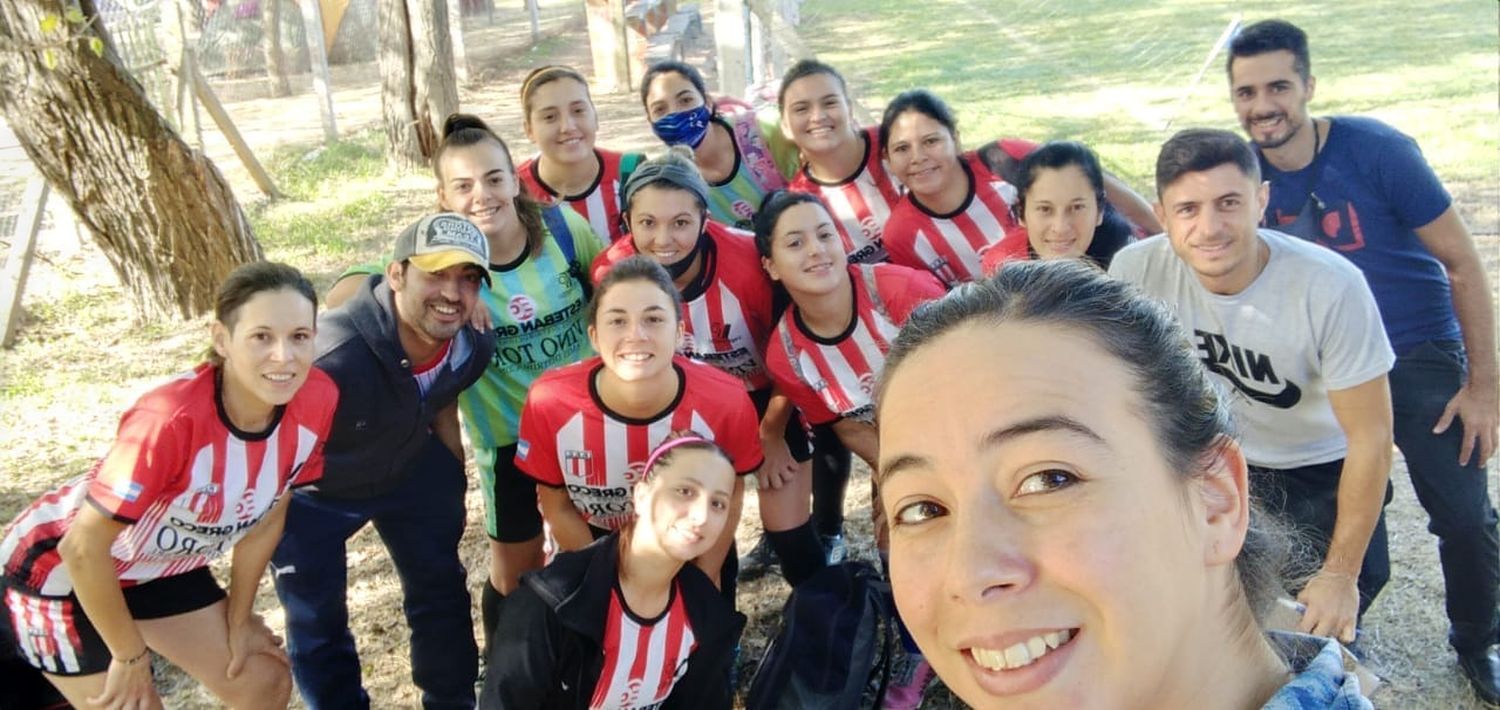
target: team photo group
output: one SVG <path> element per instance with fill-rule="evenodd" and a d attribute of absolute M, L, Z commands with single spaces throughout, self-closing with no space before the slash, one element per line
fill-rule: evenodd
<path fill-rule="evenodd" d="M 1500 542 L 1487 468 L 1500 436 L 1495 307 L 1479 250 L 1441 179 L 1402 129 L 1368 117 L 1318 114 L 1309 35 L 1288 21 L 1265 18 L 1240 27 L 1226 47 L 1227 96 L 1243 130 L 1182 128 L 1158 147 L 1152 196 L 1134 191 L 1084 142 L 962 134 L 948 97 L 917 87 L 892 97 L 873 126 L 860 126 L 840 68 L 805 58 L 781 76 L 773 106 L 714 95 L 693 64 L 667 60 L 646 68 L 638 100 L 661 148 L 648 154 L 609 151 L 585 75 L 565 65 L 535 67 L 517 90 L 523 125 L 493 127 L 470 113 L 446 116 L 432 161 L 437 206 L 319 293 L 296 266 L 264 261 L 239 266 L 219 286 L 204 363 L 153 388 L 121 414 L 114 443 L 89 471 L 33 499 L 0 536 L 0 639 L 64 708 L 159 708 L 151 660 L 169 660 L 230 708 L 370 708 L 351 622 L 348 540 L 372 525 L 399 582 L 414 684 L 425 708 L 920 708 L 939 686 L 971 708 L 1373 708 L 1362 620 L 1393 574 L 1385 514 L 1398 450 L 1432 536 L 1402 544 L 1438 545 L 1448 646 L 1477 703 L 1500 707 Z M 740 582 L 778 574 L 792 590 L 779 636 L 746 673 Z M 474 589 L 462 558 L 470 464 L 483 496 L 487 580 Z M 869 490 L 872 540 L 855 540 L 843 515 L 850 483 Z M 285 629 L 255 613 L 262 578 L 273 583 Z M 735 544 L 741 514 L 759 515 L 759 543 Z M 527 159 L 499 133 L 525 134 L 535 154 Z"/>

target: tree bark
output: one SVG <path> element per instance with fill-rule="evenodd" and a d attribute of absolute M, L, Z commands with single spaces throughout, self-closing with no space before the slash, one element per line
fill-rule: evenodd
<path fill-rule="evenodd" d="M 85 17 L 94 18 L 87 37 L 61 42 L 63 36 L 77 31 L 66 21 L 53 34 L 42 34 L 43 17 L 65 15 L 66 0 L 6 0 L 0 3 L 0 77 L 0 111 L 39 172 L 93 234 L 142 318 L 190 318 L 212 309 L 217 284 L 237 265 L 261 257 L 261 250 L 230 188 L 211 161 L 190 149 L 149 103 L 140 84 L 125 71 L 97 16 L 93 0 L 79 2 Z M 88 37 L 103 38 L 103 57 L 90 50 Z"/>
<path fill-rule="evenodd" d="M 261 4 L 262 24 L 264 39 L 263 45 L 268 83 L 272 97 L 283 97 L 291 95 L 291 91 L 286 71 L 281 39 L 281 0 L 263 0 Z"/>
<path fill-rule="evenodd" d="M 427 166 L 440 138 L 441 122 L 459 107 L 457 86 L 453 71 L 453 54 L 449 35 L 446 3 L 423 0 L 379 0 L 379 64 L 382 88 L 382 114 L 392 162 L 404 169 L 421 169 Z"/>

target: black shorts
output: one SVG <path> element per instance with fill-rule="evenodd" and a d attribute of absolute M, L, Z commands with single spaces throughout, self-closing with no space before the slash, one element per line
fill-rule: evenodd
<path fill-rule="evenodd" d="M 504 543 L 517 543 L 529 541 L 541 534 L 543 528 L 536 489 L 536 481 L 519 469 L 514 462 L 518 445 L 513 444 L 492 449 L 477 450 L 475 457 L 481 480 L 481 489 L 485 498 L 486 532 L 491 539 Z"/>
<path fill-rule="evenodd" d="M 85 676 L 107 671 L 112 655 L 74 595 L 51 597 L 31 593 L 8 585 L 3 591 L 4 603 L 17 651 L 30 665 L 46 673 L 63 676 Z M 139 620 L 159 619 L 196 611 L 227 597 L 206 566 L 192 571 L 121 588 L 132 618 Z"/>
<path fill-rule="evenodd" d="M 793 408 L 792 415 L 788 418 L 783 437 L 795 462 L 802 463 L 812 459 L 812 451 L 808 433 L 799 411 Z M 753 403 L 758 417 L 763 417 L 768 407 L 772 394 L 772 388 L 768 387 L 756 390 L 748 392 Z"/>

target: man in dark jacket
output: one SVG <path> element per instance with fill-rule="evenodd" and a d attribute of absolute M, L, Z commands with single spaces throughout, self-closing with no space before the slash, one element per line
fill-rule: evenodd
<path fill-rule="evenodd" d="M 461 216 L 449 213 L 428 216 L 405 229 L 395 242 L 394 257 L 384 274 L 371 276 L 355 297 L 318 318 L 317 364 L 339 384 L 340 401 L 325 449 L 325 473 L 319 485 L 294 493 L 282 540 L 272 561 L 277 592 L 286 611 L 289 650 L 295 679 L 309 708 L 364 708 L 369 704 L 347 615 L 345 544 L 349 537 L 372 521 L 392 558 L 404 592 L 403 606 L 411 633 L 412 678 L 421 690 L 424 708 L 473 708 L 477 660 L 465 573 L 456 549 L 465 523 L 463 452 L 459 436 L 456 401 L 459 393 L 479 378 L 496 350 L 493 337 L 467 325 L 482 282 L 487 282 L 488 248 L 484 234 Z"/>

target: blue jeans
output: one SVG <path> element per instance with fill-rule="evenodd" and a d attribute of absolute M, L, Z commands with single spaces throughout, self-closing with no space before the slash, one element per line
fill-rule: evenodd
<path fill-rule="evenodd" d="M 1416 495 L 1429 516 L 1429 531 L 1438 537 L 1440 559 L 1445 582 L 1446 609 L 1450 624 L 1449 642 L 1460 654 L 1484 649 L 1497 641 L 1497 591 L 1500 587 L 1500 538 L 1497 534 L 1497 514 L 1489 495 L 1484 462 L 1457 463 L 1464 429 L 1458 419 L 1440 436 L 1431 431 L 1466 375 L 1467 361 L 1461 342 L 1427 342 L 1398 357 L 1390 376 L 1393 405 L 1395 443 L 1404 455 Z"/>
<path fill-rule="evenodd" d="M 407 480 L 398 489 L 374 498 L 346 501 L 299 492 L 292 498 L 283 536 L 272 561 L 276 591 L 285 609 L 289 652 L 294 678 L 309 709 L 369 708 L 369 698 L 362 686 L 360 664 L 348 622 L 346 540 L 372 521 L 392 559 L 403 590 L 403 609 L 411 632 L 410 649 L 413 680 L 421 690 L 424 708 L 474 708 L 477 658 L 465 571 L 457 552 L 465 521 L 464 497 L 466 482 L 461 462 L 434 436 L 411 464 Z"/>

